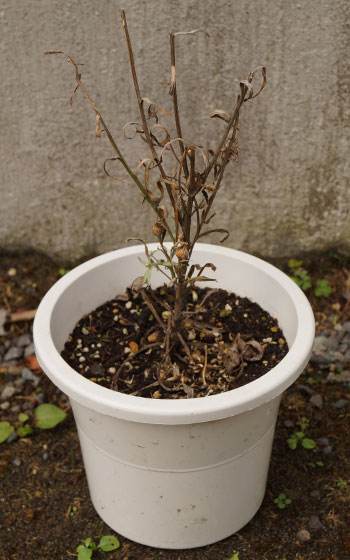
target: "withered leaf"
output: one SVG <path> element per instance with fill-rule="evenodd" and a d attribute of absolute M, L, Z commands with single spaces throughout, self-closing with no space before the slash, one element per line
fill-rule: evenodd
<path fill-rule="evenodd" d="M 264 353 L 264 349 L 262 345 L 257 341 L 253 339 L 246 342 L 242 354 L 244 360 L 253 362 L 254 361 L 258 361 L 262 359 Z"/>
<path fill-rule="evenodd" d="M 101 118 L 100 114 L 97 113 L 96 116 L 96 127 L 95 134 L 96 138 L 101 138 L 102 136 L 102 132 L 100 124 Z"/>
<path fill-rule="evenodd" d="M 126 293 L 122 293 L 124 294 L 120 294 L 115 297 L 115 300 L 124 301 L 128 301 L 129 299 L 129 295 Z"/>
<path fill-rule="evenodd" d="M 193 398 L 194 396 L 194 390 L 188 385 L 184 382 L 182 382 L 182 386 L 185 393 L 188 399 L 189 398 Z"/>
<path fill-rule="evenodd" d="M 192 285 L 196 282 L 212 281 L 216 281 L 216 279 L 211 278 L 204 276 L 196 276 L 198 277 L 190 278 L 188 279 L 186 283 L 188 286 Z"/>
<path fill-rule="evenodd" d="M 139 122 L 134 122 L 133 121 L 126 123 L 123 127 L 123 134 L 125 138 L 130 139 L 134 139 L 137 133 L 142 134 L 144 133 L 142 126 Z M 128 136 L 127 133 L 127 129 L 132 126 L 134 126 L 134 128 L 132 130 L 132 136 Z"/>
<path fill-rule="evenodd" d="M 231 117 L 226 111 L 220 110 L 215 110 L 210 113 L 210 118 L 218 118 L 223 120 L 228 123 L 230 121 Z"/>
<path fill-rule="evenodd" d="M 121 158 L 119 157 L 109 157 L 111 158 L 106 158 L 103 165 L 104 170 L 107 176 L 113 180 L 121 182 L 127 182 L 125 179 L 114 176 L 109 173 L 106 168 L 106 163 L 109 161 L 117 161 L 115 160 L 121 161 Z"/>
<path fill-rule="evenodd" d="M 151 108 L 151 111 L 153 114 L 154 110 L 160 111 L 162 113 L 169 116 L 172 116 L 172 113 L 170 113 L 165 110 L 157 104 L 155 103 L 150 99 L 146 97 L 143 97 L 142 99 L 142 103 L 144 102 L 148 104 L 149 106 L 148 112 L 149 112 Z"/>
<path fill-rule="evenodd" d="M 131 288 L 134 291 L 138 291 L 142 288 L 145 283 L 144 277 L 142 276 L 140 276 L 136 278 L 135 279 L 132 283 Z"/>
<path fill-rule="evenodd" d="M 206 236 L 213 233 L 223 233 L 225 234 L 223 238 L 221 240 L 220 238 L 220 243 L 224 242 L 228 237 L 229 235 L 229 231 L 225 229 L 221 228 L 215 228 L 217 229 L 208 230 L 202 233 L 198 236 L 198 239 L 202 237 Z"/>

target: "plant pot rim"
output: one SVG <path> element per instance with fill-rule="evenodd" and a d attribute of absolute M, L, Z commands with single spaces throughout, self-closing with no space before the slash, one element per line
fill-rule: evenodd
<path fill-rule="evenodd" d="M 272 265 L 252 255 L 233 249 L 210 244 L 198 243 L 194 249 L 212 256 L 214 252 L 225 257 L 234 257 L 261 270 L 280 284 L 293 300 L 298 322 L 296 337 L 287 354 L 281 362 L 260 378 L 232 391 L 195 399 L 182 399 L 178 400 L 166 399 L 159 400 L 123 394 L 98 385 L 84 377 L 69 366 L 60 355 L 54 344 L 51 334 L 51 316 L 60 297 L 67 287 L 94 268 L 103 265 L 120 257 L 132 256 L 138 254 L 143 246 L 138 245 L 109 252 L 94 258 L 78 266 L 58 280 L 47 293 L 40 304 L 34 320 L 33 333 L 36 354 L 40 365 L 54 383 L 72 399 L 99 412 L 123 419 L 146 423 L 165 424 L 187 424 L 221 419 L 250 410 L 278 396 L 293 383 L 307 363 L 311 352 L 314 338 L 315 324 L 312 309 L 306 297 L 299 287 L 285 274 Z M 150 251 L 155 250 L 160 244 L 152 243 L 148 245 Z"/>

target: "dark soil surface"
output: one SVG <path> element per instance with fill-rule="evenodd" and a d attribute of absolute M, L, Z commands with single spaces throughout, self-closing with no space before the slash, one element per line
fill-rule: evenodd
<path fill-rule="evenodd" d="M 321 352 L 311 363 L 301 377 L 283 396 L 275 437 L 266 495 L 260 510 L 248 525 L 231 537 L 214 545 L 195 550 L 181 551 L 158 550 L 133 543 L 118 535 L 121 547 L 113 552 L 94 552 L 93 559 L 128 560 L 228 560 L 232 558 L 243 560 L 350 560 L 350 455 L 349 451 L 350 421 L 350 381 L 346 374 L 350 369 L 350 363 L 324 357 Z M 40 383 L 26 382 L 21 393 L 10 398 L 10 409 L 0 409 L 1 420 L 14 422 L 13 404 L 34 403 L 37 392 L 44 394 L 44 402 L 56 404 L 68 412 L 67 418 L 53 430 L 35 430 L 31 436 L 0 444 L 0 560 L 66 560 L 76 557 L 76 548 L 82 539 L 114 533 L 100 519 L 91 505 L 74 422 L 67 400 L 37 368 L 32 358 L 14 365 L 0 365 L 0 391 L 9 382 L 9 367 L 28 367 L 35 371 Z M 12 313 L 35 308 L 48 287 L 59 277 L 57 266 L 38 255 L 0 257 L 0 307 Z M 334 291 L 327 297 L 315 297 L 312 288 L 308 290 L 317 321 L 317 331 L 332 340 L 350 320 L 350 262 L 326 258 L 311 260 L 307 265 L 314 287 L 319 278 L 327 278 Z M 0 338 L 0 346 L 31 330 L 31 321 L 7 323 L 7 335 Z M 315 441 L 313 448 L 307 450 L 295 434 L 301 430 L 306 439 Z M 292 501 L 280 510 L 275 500 L 283 493 Z M 298 441 L 294 451 L 286 441 L 291 438 Z"/>
<path fill-rule="evenodd" d="M 168 337 L 168 349 L 165 335 L 166 325 L 163 319 L 174 301 L 174 290 L 162 286 L 152 295 L 143 290 L 146 301 L 140 293 L 131 290 L 102 305 L 79 320 L 65 345 L 62 356 L 72 368 L 95 383 L 123 393 L 150 398 L 162 399 L 197 398 L 228 391 L 246 384 L 260 377 L 278 364 L 288 351 L 288 346 L 276 320 L 255 303 L 220 289 L 192 289 L 184 311 L 184 321 L 179 338 L 176 331 L 170 327 L 169 332 L 173 332 L 172 339 Z"/>

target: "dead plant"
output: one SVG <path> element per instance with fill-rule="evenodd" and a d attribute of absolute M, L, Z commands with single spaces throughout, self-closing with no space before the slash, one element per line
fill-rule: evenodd
<path fill-rule="evenodd" d="M 182 346 L 182 361 L 191 363 L 193 357 L 183 335 L 185 329 L 198 328 L 198 321 L 184 312 L 188 294 L 196 283 L 215 280 L 207 275 L 207 270 L 215 271 L 215 265 L 208 262 L 203 266 L 189 263 L 196 242 L 213 233 L 222 233 L 221 243 L 230 235 L 227 230 L 210 225 L 216 213 L 212 211 L 214 201 L 222 185 L 225 171 L 229 163 L 237 160 L 238 148 L 239 116 L 244 103 L 257 97 L 266 84 L 266 69 L 262 66 L 257 68 L 239 83 L 239 91 L 232 106 L 227 111 L 216 109 L 210 113 L 210 117 L 221 119 L 224 129 L 215 147 L 205 149 L 183 138 L 177 93 L 175 44 L 177 37 L 196 34 L 202 30 L 194 30 L 186 32 L 170 33 L 170 55 L 171 77 L 169 88 L 173 108 L 171 113 L 141 94 L 137 76 L 132 46 L 124 10 L 121 10 L 121 16 L 140 116 L 140 120 L 127 123 L 122 130 L 127 139 L 140 135 L 149 148 L 149 155 L 141 158 L 136 170 L 131 169 L 97 106 L 83 84 L 79 67 L 71 55 L 63 51 L 45 51 L 45 54 L 64 54 L 75 69 L 76 86 L 70 100 L 71 105 L 75 94 L 79 89 L 87 99 L 96 115 L 96 137 L 100 138 L 105 133 L 116 155 L 104 161 L 104 170 L 110 178 L 117 181 L 122 179 L 111 174 L 107 167 L 112 161 L 119 161 L 142 194 L 142 199 L 150 205 L 155 213 L 155 220 L 152 226 L 152 233 L 159 242 L 159 249 L 151 252 L 143 239 L 139 239 L 145 246 L 145 274 L 135 279 L 131 289 L 139 291 L 158 323 L 162 336 L 158 343 L 164 346 L 164 357 L 157 370 L 157 383 L 164 386 L 164 380 L 179 379 L 178 366 L 171 357 Z M 246 359 L 256 360 L 262 357 L 262 347 L 255 341 L 244 341 L 238 336 L 224 358 L 228 370 L 240 375 Z M 175 290 L 174 307 L 167 309 L 166 320 L 155 311 L 154 300 L 155 295 L 151 288 L 151 274 L 153 269 L 160 271 Z M 161 121 L 172 117 L 177 136 L 172 137 L 167 126 Z M 253 92 L 253 79 L 257 73 L 261 74 L 261 82 L 257 92 Z M 173 163 L 165 168 L 165 155 L 170 155 Z M 206 358 L 202 373 L 203 385 L 206 383 Z M 184 387 L 188 397 L 192 396 L 190 387 Z M 142 169 L 143 181 L 137 175 Z M 171 246 L 165 244 L 165 240 L 170 240 Z"/>

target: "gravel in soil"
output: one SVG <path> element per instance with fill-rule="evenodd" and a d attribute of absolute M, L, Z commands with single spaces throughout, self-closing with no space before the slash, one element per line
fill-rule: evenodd
<path fill-rule="evenodd" d="M 134 543 L 118 535 L 122 547 L 111 553 L 96 552 L 93 557 L 120 560 L 230 560 L 236 551 L 240 560 L 350 560 L 350 458 L 349 454 L 350 402 L 350 361 L 348 357 L 350 324 L 349 300 L 346 295 L 350 281 L 350 266 L 334 267 L 334 263 L 324 260 L 322 271 L 315 264 L 311 275 L 314 280 L 325 273 L 334 291 L 328 299 L 311 296 L 317 323 L 317 337 L 313 358 L 300 379 L 284 393 L 277 425 L 266 495 L 260 510 L 249 524 L 234 535 L 216 544 L 196 550 L 180 551 L 157 550 Z M 82 539 L 114 533 L 97 516 L 90 501 L 75 426 L 66 396 L 56 389 L 42 373 L 30 351 L 31 337 L 31 321 L 5 324 L 6 334 L 0 338 L 0 421 L 17 422 L 20 412 L 25 412 L 32 419 L 37 400 L 55 404 L 68 412 L 66 420 L 52 430 L 34 430 L 31 436 L 9 440 L 0 445 L 0 560 L 65 560 L 76 557 L 75 549 Z M 51 283 L 59 277 L 58 267 L 40 256 L 0 257 L 0 307 L 12 312 L 34 309 Z M 22 348 L 21 357 L 4 361 L 5 354 L 13 347 Z M 15 276 L 7 273 L 12 269 L 16 270 Z"/>

